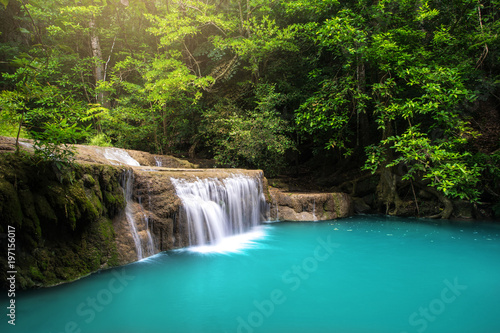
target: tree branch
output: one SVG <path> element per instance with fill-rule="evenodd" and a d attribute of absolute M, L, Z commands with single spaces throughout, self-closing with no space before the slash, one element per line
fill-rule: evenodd
<path fill-rule="evenodd" d="M 105 83 L 107 75 L 107 70 L 108 64 L 110 61 L 111 56 L 115 45 L 116 37 L 117 36 L 115 36 L 113 41 L 111 49 L 107 60 L 105 64 L 104 72 L 104 76 L 103 80 Z"/>
<path fill-rule="evenodd" d="M 189 50 L 187 46 L 183 40 L 183 45 L 185 48 L 189 56 L 192 60 L 196 66 L 198 71 L 197 76 L 200 77 L 201 77 L 201 70 L 199 66 L 198 61 L 196 59 Z M 196 75 L 196 72 L 195 73 Z"/>
<path fill-rule="evenodd" d="M 489 52 L 489 49 L 487 43 L 484 44 L 484 49 L 481 55 L 476 63 L 476 69 L 478 69 L 483 63 L 487 56 Z M 481 5 L 479 1 L 478 3 L 478 13 L 479 21 L 481 29 L 481 34 L 484 35 L 484 32 L 482 20 Z"/>

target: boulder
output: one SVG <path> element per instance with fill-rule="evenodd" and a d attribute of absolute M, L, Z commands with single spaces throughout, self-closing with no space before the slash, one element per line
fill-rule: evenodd
<path fill-rule="evenodd" d="M 270 220 L 291 221 L 314 221 L 329 220 L 351 216 L 353 213 L 353 202 L 350 196 L 344 193 L 310 193 L 284 192 L 275 188 L 269 188 L 270 198 Z"/>

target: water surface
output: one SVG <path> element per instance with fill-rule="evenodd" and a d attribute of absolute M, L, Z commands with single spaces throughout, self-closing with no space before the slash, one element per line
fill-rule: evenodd
<path fill-rule="evenodd" d="M 500 333 L 500 226 L 492 224 L 438 224 L 433 221 L 379 217 L 355 217 L 347 219 L 314 223 L 274 223 L 258 227 L 249 234 L 227 241 L 224 246 L 196 248 L 165 252 L 130 265 L 102 272 L 69 284 L 16 294 L 16 327 L 9 326 L 4 316 L 1 332 L 73 332 L 112 333 L 257 332 L 292 333 L 296 332 L 385 333 L 391 332 Z M 1 305 L 7 304 L 4 297 Z"/>

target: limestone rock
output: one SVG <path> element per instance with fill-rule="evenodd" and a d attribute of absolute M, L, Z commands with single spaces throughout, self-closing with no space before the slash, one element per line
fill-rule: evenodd
<path fill-rule="evenodd" d="M 275 188 L 269 188 L 270 198 L 270 220 L 301 221 L 314 221 L 327 220 L 347 217 L 353 214 L 353 204 L 350 196 L 344 193 L 309 193 L 283 192 Z"/>

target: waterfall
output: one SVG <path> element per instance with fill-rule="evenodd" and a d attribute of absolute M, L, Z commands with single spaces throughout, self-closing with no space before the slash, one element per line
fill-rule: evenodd
<path fill-rule="evenodd" d="M 146 224 L 146 229 L 148 233 L 148 250 L 149 248 L 152 252 L 150 253 L 154 254 L 156 252 L 155 250 L 155 246 L 150 231 L 151 230 L 152 230 L 153 225 L 150 229 L 149 224 L 149 216 L 144 215 L 147 217 Z M 148 204 L 151 210 L 152 205 L 151 202 L 151 193 L 149 181 L 147 186 L 148 190 Z"/>
<path fill-rule="evenodd" d="M 279 205 L 277 199 L 273 197 L 273 203 L 275 203 L 276 207 L 276 216 L 275 221 L 279 221 Z"/>
<path fill-rule="evenodd" d="M 313 201 L 312 213 L 313 217 L 313 221 L 317 221 L 317 218 L 315 212 L 315 197 Z"/>
<path fill-rule="evenodd" d="M 142 200 L 143 199 L 139 198 L 139 202 L 141 209 L 145 225 L 145 229 L 147 236 L 147 241 L 146 246 L 147 252 L 151 255 L 155 253 L 155 248 L 152 236 L 151 235 L 149 224 L 149 217 L 144 210 L 144 208 L 142 205 Z M 148 184 L 148 202 L 150 208 L 151 206 L 151 198 L 150 194 L 149 183 Z"/>
<path fill-rule="evenodd" d="M 122 149 L 116 148 L 106 148 L 104 151 L 104 157 L 110 161 L 112 165 L 121 165 L 140 166 L 140 163 L 131 157 L 128 152 Z"/>
<path fill-rule="evenodd" d="M 136 205 L 132 199 L 134 176 L 133 170 L 126 170 L 123 175 L 122 185 L 124 189 L 124 193 L 126 201 L 125 214 L 135 246 L 138 260 L 140 260 L 154 254 L 154 244 L 150 233 L 148 224 L 149 220 L 146 215 L 142 213 L 144 220 L 139 222 L 143 222 L 142 225 L 138 225 L 137 220 L 135 216 L 137 211 L 134 206 Z M 138 204 L 142 210 L 142 205 Z"/>
<path fill-rule="evenodd" d="M 190 245 L 196 245 L 215 244 L 221 241 L 225 237 L 242 233 L 247 231 L 261 222 L 261 214 L 265 205 L 262 182 L 258 178 L 241 175 L 232 175 L 231 177 L 220 180 L 215 178 L 199 179 L 192 181 L 170 178 L 183 205 L 183 210 L 188 225 Z"/>

